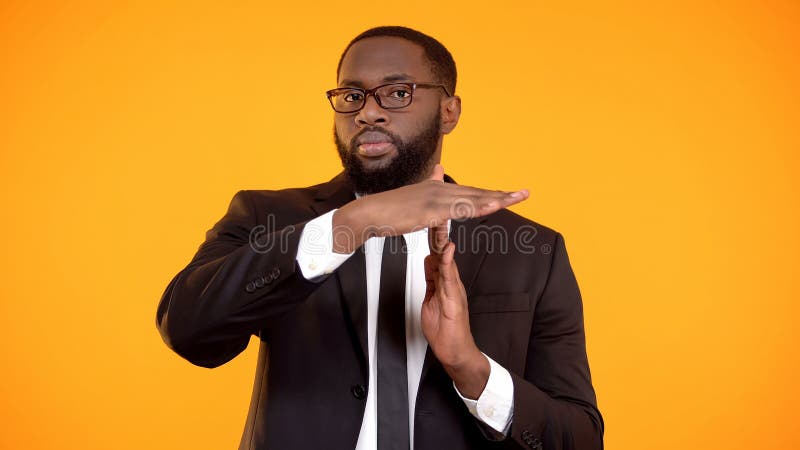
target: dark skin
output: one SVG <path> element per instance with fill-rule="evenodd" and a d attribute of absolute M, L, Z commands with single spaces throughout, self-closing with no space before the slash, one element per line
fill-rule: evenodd
<path fill-rule="evenodd" d="M 368 97 L 363 109 L 354 113 L 335 113 L 335 127 L 341 139 L 348 143 L 363 127 L 378 127 L 393 133 L 404 139 L 418 135 L 428 121 L 438 119 L 442 127 L 428 173 L 421 174 L 418 182 L 396 189 L 364 196 L 341 207 L 333 215 L 334 251 L 338 253 L 351 253 L 372 236 L 392 236 L 429 228 L 430 255 L 425 259 L 425 274 L 427 290 L 422 306 L 422 331 L 432 351 L 461 393 L 467 398 L 477 399 L 485 388 L 490 372 L 489 362 L 480 352 L 470 331 L 466 292 L 454 260 L 455 245 L 448 239 L 447 220 L 464 218 L 463 209 L 452 206 L 468 201 L 471 206 L 467 217 L 481 217 L 525 200 L 529 195 L 528 191 L 498 191 L 443 182 L 444 170 L 440 164 L 443 136 L 454 129 L 460 117 L 461 101 L 457 96 L 448 97 L 442 89 L 416 89 L 411 106 L 397 110 L 387 110 L 380 107 L 372 96 Z M 344 57 L 339 75 L 339 87 L 358 87 L 367 89 L 391 82 L 438 82 L 429 67 L 423 49 L 414 43 L 397 37 L 374 37 L 362 40 L 353 45 Z M 358 154 L 367 168 L 381 167 L 397 155 L 397 149 L 390 143 L 373 143 L 359 147 Z"/>

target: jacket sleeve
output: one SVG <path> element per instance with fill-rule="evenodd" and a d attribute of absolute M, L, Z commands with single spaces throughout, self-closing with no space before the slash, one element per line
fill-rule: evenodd
<path fill-rule="evenodd" d="M 205 240 L 189 264 L 171 280 L 157 307 L 156 324 L 165 343 L 178 354 L 194 364 L 205 367 L 216 367 L 232 359 L 246 348 L 251 335 L 256 334 L 271 320 L 285 312 L 309 296 L 320 285 L 304 279 L 295 260 L 302 230 L 306 222 L 271 230 L 259 225 L 247 191 L 239 191 L 233 198 L 225 216 L 207 232 Z"/>
<path fill-rule="evenodd" d="M 592 385 L 586 352 L 582 302 L 577 282 L 570 265 L 563 238 L 557 233 L 552 248 L 553 253 L 550 271 L 546 284 L 535 310 L 524 376 L 511 372 L 514 388 L 513 419 L 509 436 L 519 448 L 555 450 L 577 449 L 582 450 L 602 449 L 604 426 L 602 417 L 596 405 L 596 397 Z"/>

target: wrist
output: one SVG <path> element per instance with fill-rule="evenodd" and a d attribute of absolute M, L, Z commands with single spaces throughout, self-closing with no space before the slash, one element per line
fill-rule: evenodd
<path fill-rule="evenodd" d="M 488 359 L 477 348 L 460 364 L 456 366 L 455 365 L 445 366 L 445 370 L 454 382 L 457 388 L 462 395 L 468 399 L 477 400 L 483 391 L 488 381 L 491 369 Z"/>
<path fill-rule="evenodd" d="M 333 214 L 332 221 L 333 251 L 337 253 L 349 254 L 362 245 L 365 239 L 363 230 L 364 226 L 360 223 L 363 216 L 359 211 L 357 204 L 358 200 L 354 200 L 338 209 Z"/>

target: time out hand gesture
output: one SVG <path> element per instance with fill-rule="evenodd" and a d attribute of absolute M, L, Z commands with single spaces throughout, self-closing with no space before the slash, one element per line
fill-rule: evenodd
<path fill-rule="evenodd" d="M 455 246 L 448 238 L 447 220 L 484 216 L 527 199 L 529 191 L 497 191 L 442 182 L 444 171 L 441 165 L 437 164 L 428 180 L 396 189 L 364 196 L 341 207 L 333 215 L 333 250 L 338 253 L 351 253 L 371 236 L 395 236 L 429 227 L 430 254 L 425 261 L 425 273 L 427 290 L 422 307 L 422 330 L 433 352 L 462 395 L 475 399 L 481 394 L 488 380 L 490 369 L 489 363 L 476 346 L 470 330 L 466 293 L 454 260 Z"/>

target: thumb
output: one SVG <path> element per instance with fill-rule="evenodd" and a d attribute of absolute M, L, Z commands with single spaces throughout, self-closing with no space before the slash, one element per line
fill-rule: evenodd
<path fill-rule="evenodd" d="M 437 163 L 434 167 L 432 171 L 431 175 L 429 178 L 430 180 L 443 181 L 444 170 L 442 165 Z"/>

